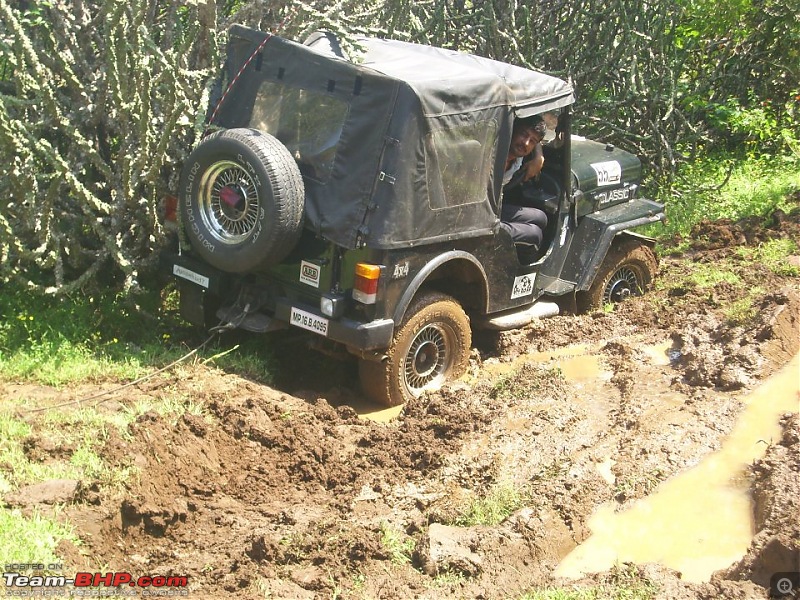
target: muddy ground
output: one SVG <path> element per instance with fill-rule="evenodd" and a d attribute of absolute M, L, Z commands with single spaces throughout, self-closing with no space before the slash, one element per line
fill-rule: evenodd
<path fill-rule="evenodd" d="M 135 468 L 122 493 L 83 481 L 60 516 L 74 524 L 82 544 L 63 543 L 59 548 L 69 570 L 129 571 L 141 575 L 188 575 L 193 598 L 517 598 L 535 587 L 574 585 L 552 575 L 561 558 L 590 535 L 587 520 L 601 503 L 616 502 L 621 510 L 656 490 L 660 482 L 689 469 L 718 448 L 743 408 L 742 397 L 797 354 L 800 278 L 776 273 L 746 256 L 759 241 L 784 237 L 800 240 L 800 215 L 780 215 L 766 227 L 720 223 L 701 224 L 688 251 L 663 258 L 657 288 L 608 312 L 550 318 L 513 333 L 477 336 L 469 377 L 440 393 L 412 402 L 390 423 L 361 419 L 353 407 L 362 403 L 353 365 L 330 366 L 328 360 L 287 340 L 286 367 L 305 374 L 276 389 L 205 366 L 182 367 L 179 379 L 166 374 L 104 401 L 100 410 L 117 411 L 142 399 L 182 392 L 204 405 L 204 415 L 185 415 L 171 423 L 155 413 L 146 413 L 121 434 L 111 430 L 101 453 L 110 466 Z M 800 430 L 797 417 L 786 416 L 781 439 L 770 440 L 767 455 L 749 468 L 757 533 L 746 556 L 705 583 L 687 583 L 673 570 L 653 565 L 617 569 L 586 577 L 579 585 L 611 584 L 630 574 L 652 586 L 658 598 L 766 598 L 770 574 L 796 563 L 800 547 L 798 525 Z M 515 499 L 512 514 L 495 525 L 474 525 L 466 514 L 476 498 L 493 497 L 504 491 Z M 727 264 L 740 280 L 703 287 L 687 278 L 700 267 Z M 65 456 L 71 449 L 54 446 L 34 433 L 25 446 L 29 457 L 43 462 Z M 574 376 L 553 360 L 565 346 L 586 360 L 594 373 Z M 5 499 L 8 505 L 31 506 L 24 489 Z M 77 392 L 64 389 L 41 402 L 56 402 Z M 730 309 L 745 297 L 752 300 L 742 315 Z M 4 396 L 21 393 L 21 386 L 5 384 Z M 25 416 L 35 429 L 42 413 Z"/>

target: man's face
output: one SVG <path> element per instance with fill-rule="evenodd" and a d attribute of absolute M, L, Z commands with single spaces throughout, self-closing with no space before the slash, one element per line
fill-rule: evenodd
<path fill-rule="evenodd" d="M 528 155 L 533 150 L 536 145 L 542 141 L 542 136 L 532 128 L 526 128 L 524 127 L 513 133 L 509 151 L 509 157 L 514 159 Z"/>

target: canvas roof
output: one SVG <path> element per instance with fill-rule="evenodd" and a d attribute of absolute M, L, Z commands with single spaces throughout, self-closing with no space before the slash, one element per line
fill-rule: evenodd
<path fill-rule="evenodd" d="M 345 119 L 337 134 L 335 156 L 322 179 L 304 169 L 306 225 L 323 237 L 348 248 L 368 243 L 370 247 L 386 248 L 487 234 L 497 228 L 500 200 L 500 181 L 514 118 L 558 109 L 574 102 L 572 86 L 558 78 L 510 64 L 450 50 L 392 40 L 358 38 L 365 51 L 358 61 L 347 60 L 333 35 L 320 32 L 301 44 L 273 36 L 262 45 L 267 34 L 238 25 L 231 27 L 227 53 L 227 81 L 236 81 L 229 98 L 219 111 L 215 124 L 225 127 L 253 127 L 252 116 L 265 107 L 263 88 L 308 90 L 321 99 L 314 112 L 333 102 L 347 106 Z M 278 130 L 271 132 L 292 149 L 292 143 Z"/>

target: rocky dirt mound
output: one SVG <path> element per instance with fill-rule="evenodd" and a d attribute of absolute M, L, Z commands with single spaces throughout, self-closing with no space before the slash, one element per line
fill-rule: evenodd
<path fill-rule="evenodd" d="M 82 554 L 106 557 L 121 568 L 187 575 L 204 594 L 252 594 L 257 583 L 283 578 L 310 591 L 329 590 L 332 582 L 358 570 L 368 560 L 389 560 L 389 551 L 381 544 L 382 526 L 392 515 L 372 516 L 358 506 L 378 500 L 411 509 L 425 498 L 414 489 L 441 470 L 447 457 L 457 452 L 466 436 L 478 434 L 487 427 L 493 414 L 501 409 L 500 401 L 487 396 L 474 397 L 447 391 L 412 402 L 390 427 L 360 419 L 350 406 L 333 407 L 323 399 L 308 403 L 241 380 L 232 386 L 229 381 L 214 391 L 215 373 L 201 375 L 208 384 L 203 400 L 210 412 L 209 418 L 186 414 L 173 424 L 153 412 L 137 418 L 124 438 L 113 434 L 102 455 L 115 468 L 136 467 L 138 474 L 124 498 L 104 499 L 99 507 L 79 503 L 70 510 L 71 519 L 83 526 L 93 522 L 96 534 L 86 538 Z M 290 598 L 303 590 L 284 591 Z"/>

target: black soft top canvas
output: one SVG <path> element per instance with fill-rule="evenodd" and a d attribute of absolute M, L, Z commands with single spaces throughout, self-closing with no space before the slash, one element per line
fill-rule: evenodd
<path fill-rule="evenodd" d="M 393 248 L 492 233 L 498 221 L 501 179 L 514 116 L 527 116 L 564 107 L 574 102 L 572 87 L 559 79 L 531 70 L 464 53 L 392 40 L 358 38 L 365 51 L 357 64 L 344 58 L 331 34 L 314 35 L 303 45 L 272 35 L 254 57 L 254 52 L 268 35 L 239 25 L 231 28 L 227 52 L 225 89 L 235 79 L 212 124 L 224 127 L 252 127 L 276 135 L 296 157 L 304 177 L 306 226 L 325 238 L 344 247 Z M 237 75 L 251 56 L 251 63 Z"/>

